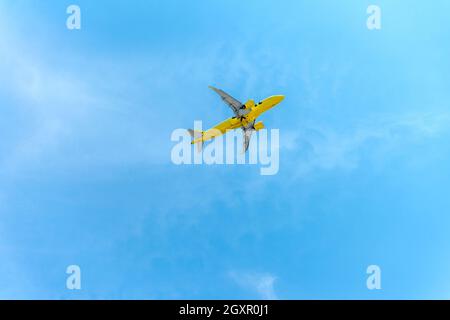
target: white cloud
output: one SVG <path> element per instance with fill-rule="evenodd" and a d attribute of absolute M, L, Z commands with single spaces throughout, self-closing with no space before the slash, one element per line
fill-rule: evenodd
<path fill-rule="evenodd" d="M 274 285 L 277 278 L 271 274 L 263 273 L 254 273 L 230 272 L 230 277 L 240 286 L 246 289 L 254 292 L 258 294 L 261 299 L 270 300 L 274 300 L 278 299 L 274 289 Z"/>
<path fill-rule="evenodd" d="M 97 64 L 96 57 L 82 63 L 51 63 L 49 54 L 53 55 L 55 45 L 44 40 L 39 44 L 46 50 L 40 50 L 27 42 L 27 36 L 21 35 L 16 23 L 6 18 L 4 11 L 0 18 L 0 94 L 10 98 L 0 105 L 0 109 L 6 114 L 20 115 L 21 124 L 8 123 L 2 130 L 14 133 L 14 139 L 3 143 L 0 158 L 0 172 L 4 175 L 12 175 L 25 170 L 43 166 L 51 162 L 53 166 L 82 166 L 94 162 L 101 165 L 143 162 L 147 163 L 162 162 L 161 150 L 156 147 L 161 144 L 163 134 L 144 121 L 150 111 L 141 105 L 141 114 L 131 114 L 132 103 L 115 94 L 129 87 L 128 81 L 121 76 L 128 65 L 109 60 L 110 66 Z M 116 70 L 109 74 L 102 74 L 99 70 Z M 68 57 L 68 61 L 78 60 L 74 57 Z M 65 62 L 64 53 L 58 56 Z M 108 80 L 105 86 L 105 78 L 109 76 Z"/>
<path fill-rule="evenodd" d="M 426 139 L 433 139 L 448 131 L 450 123 L 450 113 L 412 113 L 399 116 L 385 116 L 358 123 L 344 130 L 339 130 L 326 125 L 312 124 L 304 124 L 301 129 L 295 131 L 281 132 L 281 151 L 291 155 L 284 157 L 290 159 L 291 166 L 295 163 L 297 176 L 303 176 L 318 170 L 331 170 L 335 169 L 348 170 L 356 169 L 360 164 L 363 150 L 370 150 L 387 155 L 394 150 L 398 151 L 408 145 L 412 145 Z"/>

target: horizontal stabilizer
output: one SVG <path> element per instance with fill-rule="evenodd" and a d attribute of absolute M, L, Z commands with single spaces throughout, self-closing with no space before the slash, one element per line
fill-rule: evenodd
<path fill-rule="evenodd" d="M 202 151 L 203 145 L 204 144 L 203 137 L 203 132 L 201 131 L 191 129 L 187 129 L 188 133 L 189 133 L 193 140 L 191 143 L 192 144 L 197 144 L 197 151 L 200 152 Z"/>
<path fill-rule="evenodd" d="M 264 128 L 265 128 L 265 126 L 261 120 L 260 122 L 258 122 L 254 125 L 255 131 L 258 131 Z"/>

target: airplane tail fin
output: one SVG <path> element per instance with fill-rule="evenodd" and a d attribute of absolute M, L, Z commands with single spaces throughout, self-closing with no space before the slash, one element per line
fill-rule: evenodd
<path fill-rule="evenodd" d="M 193 140 L 191 143 L 193 144 L 197 144 L 197 151 L 200 152 L 202 151 L 204 143 L 203 138 L 203 132 L 201 131 L 191 129 L 187 129 L 188 133 L 189 133 Z"/>

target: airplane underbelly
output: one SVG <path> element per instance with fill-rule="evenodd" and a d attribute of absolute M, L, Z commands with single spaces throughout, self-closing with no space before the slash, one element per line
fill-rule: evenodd
<path fill-rule="evenodd" d="M 252 119 L 248 116 L 247 116 L 240 121 L 240 126 L 244 126 L 244 127 L 248 125 L 251 121 L 252 123 Z"/>
<path fill-rule="evenodd" d="M 256 118 L 260 116 L 260 114 L 264 112 L 265 110 L 260 109 L 260 107 L 256 107 L 258 108 L 253 109 L 247 116 L 246 118 L 250 121 L 252 121 L 256 119 Z"/>
<path fill-rule="evenodd" d="M 249 113 L 251 114 L 248 114 L 246 118 L 248 122 L 250 122 L 254 121 L 257 117 L 257 115 L 253 113 Z"/>

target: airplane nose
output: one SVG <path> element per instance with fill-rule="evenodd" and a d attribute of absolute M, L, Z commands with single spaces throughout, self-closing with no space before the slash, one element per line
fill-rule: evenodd
<path fill-rule="evenodd" d="M 271 107 L 273 107 L 280 103 L 286 97 L 283 95 L 274 95 L 276 96 L 272 96 L 264 100 L 264 102 L 268 104 Z"/>
<path fill-rule="evenodd" d="M 274 99 L 275 104 L 279 104 L 280 102 L 284 100 L 285 96 L 283 95 L 277 95 L 273 97 Z"/>

